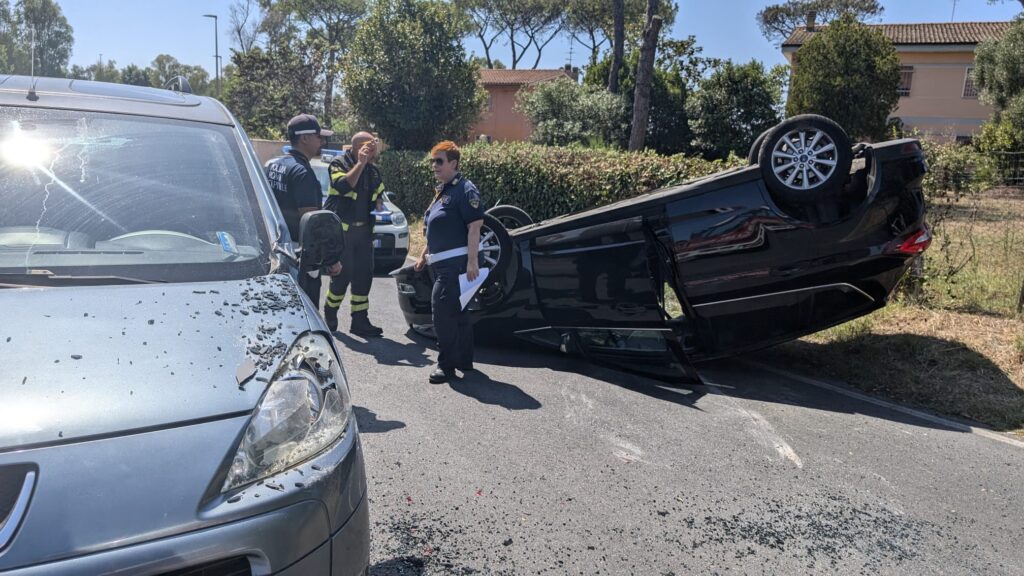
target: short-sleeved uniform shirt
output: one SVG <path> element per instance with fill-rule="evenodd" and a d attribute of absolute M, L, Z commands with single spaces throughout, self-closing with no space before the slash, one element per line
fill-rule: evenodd
<path fill-rule="evenodd" d="M 299 209 L 304 208 L 320 209 L 322 205 L 322 188 L 307 158 L 300 152 L 294 149 L 287 155 L 273 160 L 266 168 L 266 174 L 277 202 L 285 219 L 292 241 L 296 242 L 300 241 L 299 231 L 300 216 Z"/>
<path fill-rule="evenodd" d="M 437 196 L 425 213 L 426 233 L 428 253 L 435 254 L 448 250 L 467 246 L 468 238 L 468 225 L 473 222 L 484 219 L 484 209 L 480 194 L 474 184 L 458 173 L 451 181 L 440 185 Z"/>

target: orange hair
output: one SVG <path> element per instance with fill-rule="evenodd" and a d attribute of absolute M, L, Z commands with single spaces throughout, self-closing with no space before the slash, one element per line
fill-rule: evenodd
<path fill-rule="evenodd" d="M 433 147 L 430 152 L 431 156 L 444 151 L 446 159 L 450 162 L 453 161 L 460 161 L 460 151 L 458 147 L 454 142 L 447 140 L 444 141 L 440 142 Z"/>

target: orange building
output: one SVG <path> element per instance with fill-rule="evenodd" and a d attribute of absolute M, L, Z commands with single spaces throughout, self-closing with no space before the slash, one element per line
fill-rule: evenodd
<path fill-rule="evenodd" d="M 523 88 L 543 82 L 564 78 L 576 79 L 577 70 L 564 69 L 528 70 L 490 69 L 484 68 L 480 70 L 481 82 L 488 95 L 487 104 L 480 118 L 470 131 L 470 139 L 475 140 L 484 135 L 492 141 L 523 141 L 528 139 L 533 130 L 532 124 L 525 116 L 515 109 L 516 95 Z"/>
<path fill-rule="evenodd" d="M 972 76 L 977 45 L 982 41 L 1000 38 L 1009 28 L 1011 22 L 959 22 L 955 23 L 883 24 L 868 25 L 883 32 L 893 43 L 902 65 L 899 105 L 891 117 L 899 117 L 907 129 L 914 128 L 940 139 L 954 139 L 967 141 L 980 131 L 981 125 L 989 119 L 993 109 L 980 101 Z M 824 27 L 816 27 L 811 18 L 807 26 L 796 30 L 782 45 L 783 54 L 791 64 L 798 48 Z"/>

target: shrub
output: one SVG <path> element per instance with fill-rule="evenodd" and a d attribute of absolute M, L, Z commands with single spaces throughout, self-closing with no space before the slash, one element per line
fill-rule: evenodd
<path fill-rule="evenodd" d="M 777 124 L 779 120 L 783 87 L 786 81 L 786 68 L 779 66 L 767 71 L 762 63 L 753 60 L 747 64 L 739 65 L 727 60 L 708 77 L 700 83 L 700 88 L 688 101 L 690 125 L 694 138 L 693 147 L 709 158 L 724 158 L 731 152 L 745 156 L 758 135 Z"/>
<path fill-rule="evenodd" d="M 650 113 L 644 147 L 665 155 L 690 152 L 692 136 L 690 131 L 686 105 L 689 92 L 686 80 L 679 64 L 683 61 L 691 63 L 699 57 L 682 55 L 674 60 L 670 52 L 663 52 L 659 44 L 658 58 L 669 58 L 670 64 L 660 64 L 654 68 L 650 96 Z M 636 72 L 639 60 L 639 49 L 626 52 L 619 76 L 619 93 L 624 99 L 624 110 L 623 129 L 615 137 L 614 143 L 620 148 L 627 149 L 630 135 L 629 126 L 633 117 L 633 107 L 635 94 Z M 605 91 L 611 68 L 611 54 L 604 59 L 587 68 L 583 83 L 587 85 Z M 686 46 L 693 46 L 691 39 L 678 41 L 677 46 L 686 51 Z M 689 48 L 698 53 L 700 48 Z"/>
<path fill-rule="evenodd" d="M 479 84 L 477 67 L 468 59 L 461 41 L 468 31 L 469 22 L 460 10 L 450 3 L 427 0 L 380 0 L 369 4 L 373 7 L 368 16 L 360 22 L 346 58 L 342 85 L 345 96 L 358 117 L 375 126 L 383 139 L 396 149 L 416 150 L 428 147 L 445 135 L 452 137 L 464 136 L 480 115 L 487 94 Z"/>
<path fill-rule="evenodd" d="M 979 150 L 987 154 L 1010 153 L 1024 152 L 1024 130 L 1019 129 L 1008 121 L 1004 120 L 998 121 L 993 119 L 983 125 L 981 132 L 976 139 L 975 143 Z"/>
<path fill-rule="evenodd" d="M 574 143 L 587 144 L 595 142 L 606 145 L 616 142 L 626 123 L 625 103 L 622 97 L 595 86 L 580 85 L 567 78 L 546 82 L 519 92 L 517 96 L 517 108 L 529 118 L 534 126 L 531 139 L 535 144 L 564 145 Z"/>
<path fill-rule="evenodd" d="M 946 222 L 959 210 L 966 212 L 962 203 L 970 203 L 983 191 L 992 185 L 993 173 L 993 163 L 990 157 L 978 152 L 972 147 L 950 142 L 942 142 L 920 138 L 930 168 L 921 183 L 927 207 L 927 220 L 932 230 L 935 240 L 930 251 L 925 254 L 922 267 L 921 261 L 912 268 L 911 274 L 902 287 L 907 296 L 920 300 L 928 300 L 932 295 L 924 290 L 925 285 L 932 283 L 949 288 L 958 274 L 975 258 L 974 245 L 969 231 L 974 222 L 966 221 L 967 233 L 951 234 Z"/>
<path fill-rule="evenodd" d="M 990 186 L 993 178 L 991 161 L 989 157 L 978 152 L 972 147 L 958 144 L 954 142 L 939 142 L 922 137 L 921 141 L 928 163 L 928 172 L 925 176 L 922 185 L 926 198 L 930 203 L 930 208 L 941 208 L 943 203 L 950 201 L 958 201 L 965 196 L 975 194 Z"/>
<path fill-rule="evenodd" d="M 673 185 L 739 165 L 739 160 L 711 161 L 681 155 L 660 156 L 652 152 L 632 153 L 576 147 L 549 147 L 525 143 L 473 144 L 462 148 L 461 171 L 479 188 L 488 207 L 498 203 L 515 205 L 526 210 L 536 221 L 629 198 L 657 188 Z M 379 162 L 387 188 L 400 194 L 400 204 L 408 214 L 418 216 L 425 211 L 434 194 L 433 177 L 426 161 L 426 153 L 386 151 Z"/>
<path fill-rule="evenodd" d="M 797 51 L 794 58 L 796 62 L 788 97 L 787 114 L 791 116 L 807 113 L 821 114 L 839 123 L 855 139 L 884 139 L 887 118 L 896 109 L 899 98 L 897 91 L 900 77 L 900 62 L 891 41 L 878 30 L 859 24 L 852 15 L 846 14 L 815 35 Z"/>

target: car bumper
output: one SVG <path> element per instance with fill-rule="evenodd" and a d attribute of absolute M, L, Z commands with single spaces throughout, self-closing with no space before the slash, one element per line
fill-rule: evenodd
<path fill-rule="evenodd" d="M 294 544 L 321 540 L 326 525 L 326 516 L 322 505 L 313 501 L 308 501 L 231 524 L 88 556 L 35 566 L 3 573 L 10 576 L 73 575 L 91 575 L 113 573 L 157 576 L 180 570 L 194 570 L 203 576 L 280 575 L 294 576 L 303 575 L 360 576 L 366 573 L 369 554 L 369 528 L 368 505 L 365 494 L 354 513 L 342 527 L 305 555 L 295 559 L 280 551 Z M 238 564 L 227 564 L 226 559 L 245 557 L 249 565 L 249 571 L 236 571 Z"/>
<path fill-rule="evenodd" d="M 405 260 L 408 254 L 409 236 L 408 226 L 376 225 L 374 229 L 374 255 L 375 261 L 399 264 Z"/>
<path fill-rule="evenodd" d="M 244 418 L 60 447 L 60 455 L 69 471 L 65 472 L 44 453 L 36 457 L 41 476 L 23 525 L 8 549 L 0 551 L 0 573 L 13 576 L 123 574 L 159 576 L 178 571 L 208 576 L 289 574 L 361 575 L 367 569 L 369 557 L 369 525 L 363 457 L 354 418 L 343 440 L 311 460 L 241 491 L 238 500 L 217 494 L 212 498 L 195 498 L 207 491 L 208 482 L 193 486 L 192 478 L 207 466 L 207 453 L 220 453 L 216 460 L 223 460 L 223 449 L 200 449 L 188 434 L 200 431 L 207 437 L 236 436 Z M 102 452 L 133 454 L 136 442 L 176 464 L 159 471 L 165 476 L 152 482 L 99 480 L 95 486 L 88 474 L 72 475 L 77 463 L 97 456 L 98 445 L 116 443 L 102 448 Z M 82 488 L 70 494 L 49 489 L 42 480 L 57 475 L 73 478 Z M 181 459 L 177 452 L 194 455 L 191 461 Z M 20 454 L 22 462 L 35 451 Z M 284 489 L 270 489 L 271 482 Z M 109 468 L 128 468 L 124 463 Z"/>

